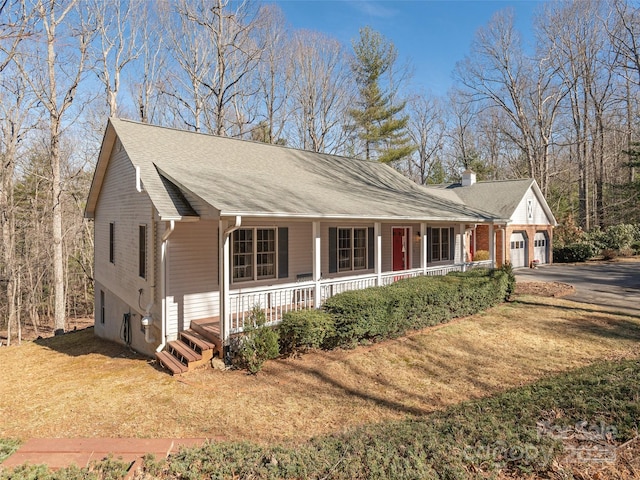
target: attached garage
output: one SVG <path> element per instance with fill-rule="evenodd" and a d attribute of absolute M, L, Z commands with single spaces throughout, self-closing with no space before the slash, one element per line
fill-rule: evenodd
<path fill-rule="evenodd" d="M 547 236 L 545 232 L 536 232 L 534 239 L 534 260 L 538 260 L 539 264 L 546 264 L 548 261 L 547 247 L 548 245 Z"/>
<path fill-rule="evenodd" d="M 528 251 L 527 238 L 525 232 L 512 232 L 510 239 L 510 260 L 513 267 L 515 268 L 528 266 Z"/>

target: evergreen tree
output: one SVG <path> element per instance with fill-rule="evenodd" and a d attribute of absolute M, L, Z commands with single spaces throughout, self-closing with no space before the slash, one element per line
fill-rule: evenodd
<path fill-rule="evenodd" d="M 353 123 L 350 127 L 356 132 L 359 139 L 363 141 L 366 159 L 374 159 L 386 163 L 401 159 L 411 154 L 416 149 L 410 142 L 407 130 L 408 116 L 399 116 L 405 107 L 406 101 L 393 105 L 392 92 L 384 91 L 380 84 L 385 75 L 389 73 L 395 62 L 397 55 L 394 45 L 377 32 L 365 26 L 360 32 L 360 38 L 353 43 L 355 57 L 351 66 L 358 88 L 359 97 L 357 107 L 348 111 Z"/>

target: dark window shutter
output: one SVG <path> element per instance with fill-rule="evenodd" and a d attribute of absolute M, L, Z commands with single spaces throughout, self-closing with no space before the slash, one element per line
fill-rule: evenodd
<path fill-rule="evenodd" d="M 337 272 L 337 228 L 332 226 L 329 230 L 329 272 L 333 273 Z"/>
<path fill-rule="evenodd" d="M 455 261 L 455 251 L 456 247 L 455 242 L 455 235 L 454 228 L 450 227 L 449 231 L 450 253 L 450 260 Z"/>
<path fill-rule="evenodd" d="M 278 230 L 278 278 L 286 278 L 289 276 L 288 271 L 288 227 L 279 227 Z"/>
<path fill-rule="evenodd" d="M 374 244 L 375 246 L 374 228 L 369 226 L 368 231 L 368 269 L 375 269 L 375 249 Z"/>
<path fill-rule="evenodd" d="M 432 236 L 432 229 L 431 227 L 427 227 L 426 231 L 427 239 L 427 263 L 431 263 L 432 261 L 432 245 L 433 241 Z"/>

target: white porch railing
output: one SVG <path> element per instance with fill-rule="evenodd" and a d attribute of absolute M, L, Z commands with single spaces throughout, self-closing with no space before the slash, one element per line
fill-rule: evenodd
<path fill-rule="evenodd" d="M 314 307 L 315 282 L 299 282 L 297 283 L 265 287 L 257 287 L 230 291 L 230 297 L 231 333 L 238 333 L 243 330 L 245 322 L 249 317 L 253 308 L 257 305 L 265 311 L 266 325 L 274 325 L 280 322 L 284 313 L 294 310 L 310 309 Z"/>
<path fill-rule="evenodd" d="M 267 325 L 274 325 L 280 322 L 284 313 L 295 310 L 314 309 L 315 282 L 305 281 L 276 286 L 247 288 L 230 291 L 230 334 L 239 333 L 243 331 L 245 323 L 249 318 L 254 307 L 258 306 L 265 311 Z M 385 272 L 380 275 L 381 285 L 386 286 L 403 279 L 425 275 L 432 276 L 438 276 L 457 271 L 463 271 L 477 267 L 491 267 L 492 263 L 488 260 L 463 264 L 446 265 L 391 272 Z M 321 280 L 320 287 L 321 303 L 333 296 L 343 292 L 376 286 L 378 276 L 374 274 L 363 275 Z"/>

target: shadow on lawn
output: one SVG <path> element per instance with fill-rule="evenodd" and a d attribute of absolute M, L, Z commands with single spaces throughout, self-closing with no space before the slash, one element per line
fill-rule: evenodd
<path fill-rule="evenodd" d="M 586 308 L 582 304 L 577 307 L 557 305 L 553 305 L 552 308 L 574 312 L 579 311 L 587 314 L 579 318 L 571 319 L 564 318 L 562 322 L 570 324 L 572 329 L 575 329 L 576 333 L 581 333 L 590 336 L 595 335 L 612 339 L 640 340 L 640 322 L 629 320 L 622 318 L 611 318 L 611 315 L 636 319 L 640 320 L 640 316 L 632 315 L 623 312 L 596 310 L 598 309 Z M 549 305 L 541 302 L 517 300 L 520 304 L 535 306 L 544 306 L 549 307 Z M 553 325 L 546 319 L 547 328 L 553 328 Z"/>
<path fill-rule="evenodd" d="M 327 372 L 319 368 L 300 366 L 296 366 L 300 371 L 314 377 L 322 382 L 323 385 L 329 385 L 349 395 L 375 404 L 395 412 L 403 412 L 410 415 L 419 416 L 432 412 L 433 408 L 425 408 L 415 407 L 387 398 L 382 395 L 378 395 L 364 389 L 357 388 L 339 380 L 333 377 Z M 371 381 L 376 380 L 375 375 L 360 373 Z M 414 393 L 405 391 L 404 393 L 409 397 L 420 397 Z M 323 387 L 316 387 L 320 390 Z"/>
<path fill-rule="evenodd" d="M 472 397 L 483 396 L 500 390 L 495 383 L 488 382 L 479 374 L 489 370 L 490 359 L 484 359 L 465 368 L 461 368 L 461 359 L 481 355 L 488 355 L 485 349 L 479 349 L 471 342 L 462 342 L 458 341 L 451 351 L 441 352 L 436 355 L 425 358 L 413 357 L 403 368 L 416 372 L 416 378 L 432 379 L 443 386 L 434 394 L 431 389 L 427 389 L 428 393 L 424 393 L 419 387 L 407 386 L 407 382 L 398 380 L 387 370 L 372 370 L 350 361 L 344 361 L 340 363 L 344 370 L 341 374 L 346 380 L 341 379 L 322 367 L 296 365 L 296 370 L 315 379 L 320 383 L 311 382 L 304 389 L 322 395 L 329 389 L 333 388 L 348 396 L 367 402 L 396 413 L 400 412 L 412 416 L 422 416 L 443 408 L 455 402 L 446 395 L 446 383 L 443 379 L 456 365 L 456 381 L 472 386 L 471 391 L 465 392 L 462 396 L 464 400 Z M 330 354 L 317 351 L 313 354 L 318 356 L 318 362 L 321 366 L 334 360 Z M 409 338 L 409 351 L 415 339 Z M 415 348 L 420 348 L 416 343 Z M 354 384 L 353 379 L 358 379 Z"/>
<path fill-rule="evenodd" d="M 62 335 L 45 338 L 39 338 L 33 341 L 35 344 L 66 355 L 77 357 L 92 354 L 102 355 L 113 358 L 144 359 L 145 357 L 119 344 L 94 336 L 94 327 L 86 327 L 88 328 L 68 332 Z"/>

